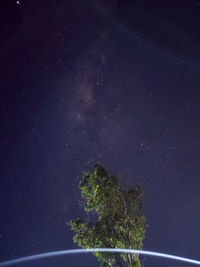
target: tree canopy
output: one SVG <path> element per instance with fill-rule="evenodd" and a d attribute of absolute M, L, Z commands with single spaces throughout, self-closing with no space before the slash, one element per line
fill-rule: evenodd
<path fill-rule="evenodd" d="M 119 248 L 136 249 L 141 250 L 143 247 L 143 240 L 145 236 L 145 218 L 142 212 L 142 192 L 140 186 L 136 185 L 128 190 L 122 187 L 115 176 L 110 176 L 106 170 L 102 165 L 95 165 L 94 171 L 84 171 L 82 179 L 78 186 L 81 190 L 81 194 L 86 212 L 95 212 L 98 218 L 96 222 L 86 222 L 78 218 L 69 222 L 70 227 L 76 234 L 73 238 L 74 242 L 78 244 L 79 247 L 86 248 Z M 100 262 L 100 266 L 122 266 L 122 262 L 123 260 L 128 267 L 140 267 L 141 264 L 137 254 L 109 253 L 96 252 L 94 254 Z"/>

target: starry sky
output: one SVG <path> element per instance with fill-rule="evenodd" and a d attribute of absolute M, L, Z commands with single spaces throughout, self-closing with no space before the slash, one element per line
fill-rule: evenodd
<path fill-rule="evenodd" d="M 92 169 L 97 162 L 103 164 L 112 175 L 116 175 L 121 182 L 131 187 L 136 183 L 141 184 L 144 192 L 144 211 L 149 225 L 144 242 L 144 249 L 199 259 L 200 235 L 199 229 L 200 189 L 200 32 L 199 1 L 193 1 L 177 6 L 171 1 L 159 3 L 151 6 L 144 1 L 108 0 L 65 0 L 55 1 L 22 0 L 1 2 L 0 7 L 0 153 L 1 160 L 0 169 L 0 261 L 55 250 L 77 248 L 72 239 L 73 233 L 66 225 L 66 221 L 79 217 L 84 218 L 85 214 L 80 204 L 80 192 L 77 187 L 83 170 Z M 37 262 L 37 267 L 70 266 L 99 266 L 94 255 L 79 255 L 41 260 Z M 190 266 L 187 264 L 158 258 L 142 257 L 142 266 Z M 23 266 L 36 266 L 35 262 L 19 265 Z"/>

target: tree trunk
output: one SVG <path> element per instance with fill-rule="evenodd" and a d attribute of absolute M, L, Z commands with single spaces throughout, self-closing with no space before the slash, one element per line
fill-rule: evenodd
<path fill-rule="evenodd" d="M 117 265 L 117 267 L 122 267 L 120 258 L 120 254 L 116 253 L 118 254 L 115 254 L 115 258 Z"/>

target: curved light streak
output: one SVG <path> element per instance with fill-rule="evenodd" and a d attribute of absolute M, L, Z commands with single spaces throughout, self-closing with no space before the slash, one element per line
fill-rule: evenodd
<path fill-rule="evenodd" d="M 200 265 L 200 261 L 183 257 L 162 253 L 149 251 L 145 251 L 132 249 L 128 249 L 108 248 L 92 248 L 88 249 L 76 249 L 68 250 L 54 251 L 35 255 L 14 259 L 0 263 L 0 267 L 8 266 L 21 263 L 40 259 L 44 258 L 48 258 L 50 257 L 66 255 L 73 254 L 101 252 L 114 253 L 112 252 L 123 253 L 129 253 L 147 255 L 151 256 L 155 256 L 163 258 L 166 258 L 189 263 Z"/>

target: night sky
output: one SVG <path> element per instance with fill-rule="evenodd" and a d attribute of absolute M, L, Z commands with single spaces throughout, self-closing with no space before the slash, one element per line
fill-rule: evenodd
<path fill-rule="evenodd" d="M 200 234 L 200 81 L 200 1 L 191 1 L 183 7 L 174 5 L 174 1 L 163 2 L 163 7 L 149 6 L 145 1 L 107 0 L 50 0 L 21 0 L 1 2 L 0 7 L 0 176 L 0 261 L 55 250 L 77 248 L 72 239 L 74 234 L 65 223 L 77 217 L 85 218 L 85 214 L 80 204 L 80 192 L 77 186 L 81 178 L 83 170 L 92 169 L 97 162 L 103 164 L 110 174 L 117 176 L 121 182 L 131 187 L 136 183 L 141 184 L 144 194 L 144 212 L 149 226 L 144 243 L 144 249 L 183 256 L 199 260 Z M 49 259 L 18 265 L 35 267 L 98 266 L 96 258 L 92 255 L 69 256 Z M 151 257 L 142 257 L 143 266 L 189 266 L 189 264 Z"/>

